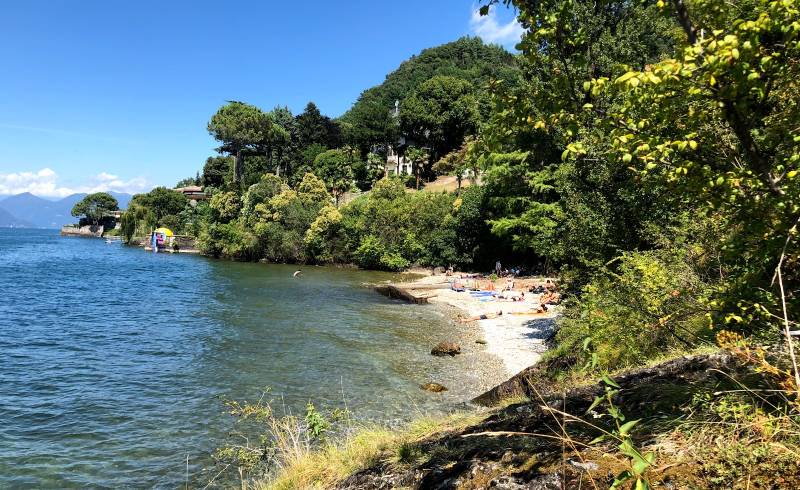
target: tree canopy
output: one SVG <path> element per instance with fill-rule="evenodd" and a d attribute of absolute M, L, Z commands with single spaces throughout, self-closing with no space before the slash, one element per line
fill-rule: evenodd
<path fill-rule="evenodd" d="M 257 145 L 267 140 L 272 132 L 273 123 L 267 115 L 257 107 L 242 102 L 234 101 L 220 108 L 212 117 L 208 125 L 208 131 L 216 139 L 222 143 L 220 151 L 235 156 L 233 175 L 233 181 L 238 184 L 243 178 L 243 152 L 247 150 L 255 151 Z"/>
<path fill-rule="evenodd" d="M 80 201 L 74 205 L 71 211 L 72 216 L 78 217 L 83 216 L 94 225 L 98 225 L 105 215 L 110 212 L 119 210 L 119 204 L 116 198 L 105 192 L 98 192 L 86 196 Z"/>

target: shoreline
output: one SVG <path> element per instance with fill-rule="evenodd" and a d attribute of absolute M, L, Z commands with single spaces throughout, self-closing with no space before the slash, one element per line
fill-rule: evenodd
<path fill-rule="evenodd" d="M 561 306 L 551 307 L 546 314 L 521 314 L 538 306 L 540 294 L 526 293 L 524 301 L 502 301 L 474 295 L 468 291 L 458 292 L 451 289 L 448 280 L 458 276 L 433 275 L 429 275 L 406 282 L 388 284 L 420 299 L 419 302 L 438 306 L 453 322 L 459 322 L 462 316 L 472 317 L 502 311 L 504 315 L 494 318 L 470 321 L 470 325 L 477 325 L 485 343 L 484 348 L 486 352 L 498 358 L 506 371 L 505 376 L 510 377 L 537 363 L 547 349 L 546 342 L 554 330 L 556 320 L 561 314 Z M 516 278 L 517 290 L 526 290 L 530 284 L 542 282 L 545 278 Z M 503 281 L 498 279 L 495 284 Z"/>

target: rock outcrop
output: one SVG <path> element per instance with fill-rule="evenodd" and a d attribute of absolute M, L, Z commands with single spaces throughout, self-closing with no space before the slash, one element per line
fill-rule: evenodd
<path fill-rule="evenodd" d="M 461 349 L 459 345 L 452 342 L 441 342 L 432 348 L 431 355 L 438 356 L 454 356 L 461 353 Z"/>
<path fill-rule="evenodd" d="M 424 390 L 432 392 L 437 393 L 443 392 L 448 390 L 446 387 L 440 384 L 431 382 L 432 383 L 427 383 L 420 385 L 420 388 Z"/>

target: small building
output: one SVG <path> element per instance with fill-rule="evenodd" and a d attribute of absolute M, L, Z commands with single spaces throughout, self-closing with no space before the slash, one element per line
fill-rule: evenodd
<path fill-rule="evenodd" d="M 386 152 L 387 158 L 385 168 L 385 176 L 415 175 L 415 163 L 407 159 L 405 154 L 407 149 L 412 146 L 417 146 L 414 141 L 406 138 L 405 136 L 401 136 L 395 144 L 386 146 Z M 392 118 L 399 119 L 400 114 L 399 101 L 395 101 L 394 107 L 391 112 Z"/>
<path fill-rule="evenodd" d="M 387 145 L 387 158 L 385 172 L 386 176 L 401 175 L 414 175 L 414 163 L 407 159 L 405 155 L 405 151 L 407 147 L 403 137 L 401 140 L 396 146 L 392 145 Z"/>
<path fill-rule="evenodd" d="M 190 200 L 199 201 L 207 199 L 207 195 L 203 192 L 203 188 L 200 186 L 187 186 L 185 187 L 175 188 L 174 190 L 183 194 Z"/>

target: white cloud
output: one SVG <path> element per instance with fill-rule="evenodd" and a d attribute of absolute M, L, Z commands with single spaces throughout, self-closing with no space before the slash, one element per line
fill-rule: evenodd
<path fill-rule="evenodd" d="M 480 15 L 479 9 L 473 9 L 470 21 L 470 27 L 473 33 L 480 37 L 486 42 L 513 46 L 520 41 L 524 30 L 515 17 L 506 23 L 501 23 L 497 16 L 497 8 L 492 8 L 486 16 Z"/>
<path fill-rule="evenodd" d="M 11 195 L 28 192 L 38 196 L 60 198 L 76 193 L 88 193 L 109 191 L 135 193 L 147 190 L 149 182 L 143 177 L 136 177 L 128 180 L 124 180 L 115 175 L 105 172 L 89 178 L 86 184 L 75 187 L 59 185 L 59 177 L 51 168 L 45 168 L 35 172 L 0 173 L 0 195 Z"/>

